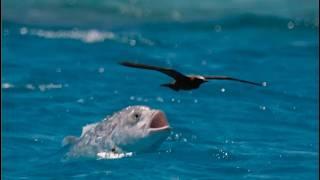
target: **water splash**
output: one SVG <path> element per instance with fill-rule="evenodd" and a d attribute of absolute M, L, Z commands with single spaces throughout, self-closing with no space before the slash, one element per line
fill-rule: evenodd
<path fill-rule="evenodd" d="M 129 157 L 133 156 L 133 153 L 131 152 L 126 153 L 122 153 L 106 152 L 100 152 L 98 153 L 97 154 L 98 160 L 105 159 L 119 159 L 127 157 Z"/>

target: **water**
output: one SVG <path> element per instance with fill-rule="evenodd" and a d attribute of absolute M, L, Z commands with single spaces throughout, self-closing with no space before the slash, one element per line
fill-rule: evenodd
<path fill-rule="evenodd" d="M 177 21 L 169 21 L 143 22 L 100 27 L 83 24 L 69 26 L 48 20 L 47 24 L 25 22 L 11 17 L 8 9 L 6 18 L 3 23 L 2 62 L 2 163 L 2 178 L 7 179 L 68 179 L 72 178 L 93 179 L 315 179 L 319 178 L 318 169 L 319 149 L 318 128 L 319 88 L 318 84 L 319 62 L 318 26 L 309 21 L 303 22 L 284 17 L 251 15 L 235 16 L 215 20 L 205 19 L 185 22 Z M 145 105 L 161 109 L 166 113 L 173 130 L 169 137 L 157 151 L 114 160 L 78 159 L 64 162 L 63 157 L 66 150 L 60 146 L 64 136 L 71 135 L 80 135 L 82 126 L 101 120 L 106 116 L 129 105 Z M 235 82 L 215 81 L 206 84 L 197 90 L 189 92 L 175 92 L 158 85 L 172 80 L 161 73 L 127 68 L 117 64 L 123 60 L 127 60 L 176 68 L 182 72 L 190 74 L 207 74 L 228 75 L 249 80 L 268 83 L 266 87 L 255 87 Z"/>

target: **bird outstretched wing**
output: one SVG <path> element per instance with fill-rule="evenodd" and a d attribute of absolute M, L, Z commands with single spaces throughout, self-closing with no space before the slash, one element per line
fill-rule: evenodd
<path fill-rule="evenodd" d="M 207 80 L 227 80 L 236 81 L 240 82 L 254 85 L 259 86 L 263 86 L 263 84 L 261 83 L 254 82 L 240 79 L 226 76 L 202 76 Z"/>
<path fill-rule="evenodd" d="M 126 62 L 120 62 L 120 64 L 129 67 L 138 68 L 142 69 L 153 70 L 161 72 L 175 79 L 176 80 L 184 80 L 188 79 L 188 77 L 177 71 L 169 68 L 165 68 L 161 67 L 148 65 L 144 64 L 135 63 L 124 61 Z"/>

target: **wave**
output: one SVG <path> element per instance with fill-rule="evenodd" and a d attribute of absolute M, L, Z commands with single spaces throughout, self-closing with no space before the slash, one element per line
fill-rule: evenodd
<path fill-rule="evenodd" d="M 63 30 L 57 30 L 43 29 L 33 28 L 21 27 L 20 30 L 20 35 L 24 36 L 28 35 L 30 36 L 34 36 L 47 39 L 66 39 L 79 40 L 85 43 L 97 43 L 109 40 L 130 45 L 130 46 L 134 46 L 138 43 L 143 45 L 152 46 L 155 44 L 154 42 L 149 39 L 143 37 L 139 34 L 116 34 L 112 32 L 108 31 L 102 31 L 94 29 L 84 30 L 75 29 Z M 99 72 L 104 71 L 104 69 L 99 69 Z"/>
<path fill-rule="evenodd" d="M 77 26 L 81 25 L 88 26 L 113 26 L 119 23 L 124 24 L 140 22 L 176 21 L 181 22 L 185 22 L 199 20 L 216 20 L 228 17 L 237 17 L 246 14 L 252 14 L 258 16 L 273 16 L 278 18 L 282 18 L 306 22 L 310 24 L 319 24 L 318 9 L 319 2 L 316 0 L 309 0 L 308 3 L 303 3 L 299 0 L 275 0 L 263 1 L 258 3 L 254 3 L 250 0 L 217 1 L 205 0 L 200 2 L 188 0 L 167 0 L 157 1 L 137 0 L 109 1 L 97 0 L 93 1 L 79 0 L 57 0 L 53 1 L 49 0 L 21 1 L 13 0 L 3 2 L 4 7 L 3 20 L 24 23 L 52 25 L 66 25 Z"/>

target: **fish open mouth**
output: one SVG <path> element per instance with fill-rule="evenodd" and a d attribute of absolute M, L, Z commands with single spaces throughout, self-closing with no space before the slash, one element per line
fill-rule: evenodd
<path fill-rule="evenodd" d="M 155 113 L 152 119 L 149 127 L 151 131 L 158 131 L 163 130 L 171 128 L 170 127 L 168 123 L 167 119 L 164 113 L 160 111 L 159 111 Z"/>

